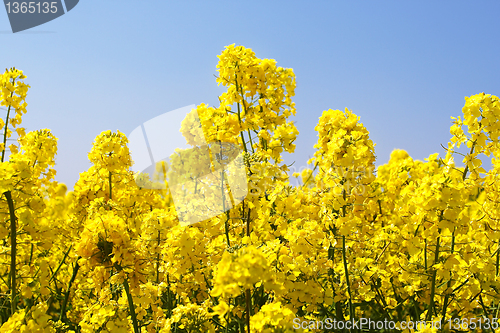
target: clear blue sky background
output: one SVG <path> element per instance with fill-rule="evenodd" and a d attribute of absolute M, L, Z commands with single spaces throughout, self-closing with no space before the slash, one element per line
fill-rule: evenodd
<path fill-rule="evenodd" d="M 0 9 L 0 69 L 14 66 L 24 71 L 31 88 L 28 98 L 29 106 L 23 124 L 29 131 L 48 127 L 58 138 L 57 179 L 72 188 L 80 173 L 90 166 L 87 156 L 96 135 L 105 130 L 119 130 L 126 134 L 142 123 L 158 115 L 187 105 L 205 103 L 217 106 L 217 98 L 224 90 L 215 83 L 217 56 L 225 46 L 234 43 L 253 49 L 258 57 L 276 59 L 279 66 L 293 68 L 297 78 L 296 96 L 298 137 L 296 153 L 285 158 L 288 163 L 296 160 L 296 167 L 304 166 L 314 152 L 313 146 L 316 141 L 315 125 L 323 110 L 349 108 L 360 116 L 376 144 L 377 164 L 386 163 L 392 150 L 396 148 L 406 149 L 414 159 L 423 159 L 433 153 L 445 154 L 440 146 L 449 140 L 450 116 L 460 116 L 465 97 L 482 92 L 500 95 L 500 1 L 317 1 L 238 1 L 82 0 L 71 12 L 53 21 L 21 33 L 11 34 L 6 12 Z"/>

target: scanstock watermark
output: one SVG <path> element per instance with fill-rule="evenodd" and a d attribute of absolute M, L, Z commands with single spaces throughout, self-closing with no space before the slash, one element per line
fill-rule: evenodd
<path fill-rule="evenodd" d="M 426 328 L 437 329 L 441 329 L 441 321 L 439 320 L 426 322 L 427 321 L 404 321 L 398 322 L 386 319 L 382 321 L 380 320 L 372 320 L 369 318 L 365 318 L 346 320 L 338 320 L 331 318 L 327 318 L 321 321 L 303 320 L 296 318 L 293 321 L 293 329 L 308 329 L 313 331 L 318 330 L 324 331 L 331 330 L 355 330 L 353 331 L 362 330 L 394 330 L 398 331 L 411 330 L 422 330 Z"/>
<path fill-rule="evenodd" d="M 63 15 L 73 9 L 78 4 L 79 0 L 49 1 L 45 0 L 29 1 L 20 1 L 4 0 L 5 6 L 10 23 L 13 34 L 14 33 L 26 30 L 43 24 L 53 20 Z"/>
<path fill-rule="evenodd" d="M 373 320 L 369 318 L 365 318 L 346 320 L 338 320 L 331 318 L 327 318 L 323 320 L 307 320 L 296 317 L 293 321 L 293 328 L 297 330 L 300 329 L 307 329 L 312 331 L 321 330 L 319 331 L 340 330 L 357 331 L 390 330 L 397 331 L 416 330 L 420 331 L 425 329 L 438 330 L 442 329 L 459 331 L 482 330 L 490 330 L 495 331 L 500 328 L 498 318 L 480 318 L 448 318 L 444 320 L 438 319 L 431 321 L 427 321 L 423 320 L 419 321 L 395 321 L 386 319 L 382 320 Z"/>
<path fill-rule="evenodd" d="M 135 180 L 137 185 L 141 188 L 163 190 L 168 188 L 180 223 L 184 225 L 188 225 L 202 221 L 221 214 L 228 211 L 243 200 L 248 195 L 248 185 L 245 166 L 242 152 L 238 145 L 227 142 L 207 143 L 195 105 L 191 105 L 165 113 L 147 121 L 133 130 L 128 137 L 131 156 L 134 163 L 131 170 L 136 173 Z"/>

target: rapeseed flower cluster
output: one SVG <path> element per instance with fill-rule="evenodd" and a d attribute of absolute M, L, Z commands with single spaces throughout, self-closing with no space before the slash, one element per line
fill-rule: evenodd
<path fill-rule="evenodd" d="M 156 165 L 156 179 L 163 183 L 155 187 L 133 173 L 127 137 L 121 132 L 104 131 L 96 138 L 88 157 L 93 166 L 81 174 L 72 192 L 54 179 L 57 139 L 46 129 L 26 133 L 19 125 L 26 110 L 27 86 L 23 72 L 13 68 L 0 75 L 0 100 L 3 112 L 0 172 L 0 302 L 0 332 L 249 332 L 308 332 L 329 317 L 341 321 L 369 318 L 374 321 L 441 321 L 446 332 L 457 319 L 470 324 L 463 330 L 494 331 L 500 307 L 500 99 L 494 95 L 480 94 L 467 97 L 460 117 L 452 118 L 451 137 L 442 157 L 434 153 L 423 161 L 414 160 L 403 150 L 394 150 L 387 163 L 375 168 L 375 146 L 359 117 L 349 110 L 325 110 L 317 123 L 318 142 L 310 167 L 295 175 L 302 183 L 292 187 L 282 153 L 294 151 L 298 131 L 290 117 L 296 113 L 294 102 L 295 76 L 292 69 L 279 67 L 274 59 L 259 59 L 251 49 L 230 44 L 219 57 L 217 82 L 226 88 L 217 107 L 200 104 L 183 120 L 181 132 L 193 149 L 175 152 L 169 162 Z M 185 207 L 174 206 L 173 196 L 181 184 L 192 201 Z M 247 183 L 224 187 L 224 180 L 243 168 Z M 199 219 L 202 199 L 207 209 L 220 212 L 195 224 L 178 222 Z M 228 201 L 223 210 L 206 204 L 222 194 Z M 199 182 L 191 180 L 222 168 L 227 172 Z M 309 328 L 294 328 L 294 318 L 313 323 Z M 244 185 L 248 185 L 248 194 L 241 202 L 236 201 Z M 492 167 L 487 171 L 481 162 L 490 157 Z M 229 164 L 240 155 L 242 165 Z M 454 164 L 458 155 L 464 167 Z M 423 331 L 438 331 L 427 327 Z"/>

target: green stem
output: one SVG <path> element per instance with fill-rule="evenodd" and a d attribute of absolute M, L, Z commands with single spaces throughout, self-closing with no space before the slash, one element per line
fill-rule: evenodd
<path fill-rule="evenodd" d="M 225 332 L 227 333 L 229 332 L 230 318 L 230 313 L 232 312 L 228 311 L 226 315 L 227 315 L 226 324 L 226 328 Z M 228 304 L 230 307 L 231 301 L 231 299 L 228 300 Z"/>
<path fill-rule="evenodd" d="M 64 263 L 64 262 L 68 255 L 72 247 L 72 245 L 70 245 L 70 246 L 66 252 L 65 252 L 62 260 L 55 271 L 53 273 L 50 279 L 49 278 L 49 283 L 53 280 L 60 269 Z"/>
<path fill-rule="evenodd" d="M 483 301 L 482 295 L 480 293 L 479 298 L 479 299 L 482 309 L 483 309 L 484 317 L 485 318 L 489 318 L 489 312 L 487 310 L 485 305 Z M 494 333 L 495 331 L 494 329 L 490 327 L 491 332 Z"/>
<path fill-rule="evenodd" d="M 415 321 L 419 321 L 420 319 L 420 314 L 419 307 L 415 301 L 414 297 L 412 297 L 412 301 L 415 312 L 415 316 L 414 319 Z"/>
<path fill-rule="evenodd" d="M 33 257 L 34 245 L 32 242 L 31 244 L 30 257 L 29 262 L 29 266 L 31 266 Z"/>
<path fill-rule="evenodd" d="M 159 279 L 160 273 L 160 253 L 157 254 L 156 275 L 156 284 L 158 285 L 160 282 L 160 277 Z M 157 251 L 160 251 L 160 247 L 161 237 L 160 231 L 158 229 Z"/>
<path fill-rule="evenodd" d="M 441 323 L 443 323 L 445 320 L 448 303 L 449 299 L 450 293 L 448 292 L 451 287 L 452 280 L 451 275 L 451 271 L 450 273 L 450 278 L 447 284 L 447 288 L 446 293 L 444 300 L 443 306 Z M 451 245 L 451 254 L 455 253 L 454 252 L 455 240 L 455 229 L 452 234 Z"/>
<path fill-rule="evenodd" d="M 6 144 L 8 125 L 9 117 L 10 115 L 11 105 L 9 105 L 7 110 L 7 114 L 5 123 L 4 130 L 3 140 L 4 148 L 2 151 L 1 162 L 4 162 L 6 148 Z M 13 91 L 10 95 L 11 99 L 12 98 L 14 93 Z M 12 83 L 13 85 L 15 81 L 15 78 Z"/>
<path fill-rule="evenodd" d="M 309 181 L 313 176 L 314 171 L 316 170 L 319 165 L 319 162 L 316 161 L 315 165 L 311 173 L 308 177 L 304 182 L 302 186 L 303 189 Z"/>
<path fill-rule="evenodd" d="M 251 210 L 252 209 L 248 208 L 248 211 L 246 223 L 246 231 L 247 231 L 246 235 L 249 237 L 250 237 L 250 218 Z M 243 213 L 244 215 L 244 210 Z"/>
<path fill-rule="evenodd" d="M 15 209 L 10 190 L 4 193 L 6 198 L 8 205 L 10 217 L 10 221 L 11 253 L 11 263 L 10 267 L 11 275 L 11 315 L 15 314 L 16 308 L 16 267 L 17 245 L 17 241 L 16 234 L 17 236 Z"/>
<path fill-rule="evenodd" d="M 127 297 L 129 306 L 129 310 L 130 312 L 135 333 L 140 333 L 140 329 L 137 320 L 132 296 L 130 292 L 128 281 L 129 280 L 125 279 L 123 284 Z"/>
<path fill-rule="evenodd" d="M 435 294 L 436 280 L 437 271 L 435 268 L 432 273 L 431 290 L 430 300 L 429 304 L 429 308 L 426 317 L 426 321 L 430 321 L 431 320 L 434 307 L 434 298 Z M 435 253 L 434 264 L 438 263 L 439 258 L 440 242 L 440 237 L 438 237 L 437 240 Z"/>
<path fill-rule="evenodd" d="M 253 145 L 253 141 L 251 135 L 250 129 L 247 130 L 249 137 L 250 144 L 252 151 L 252 153 L 256 153 L 255 152 Z"/>
<path fill-rule="evenodd" d="M 243 131 L 240 131 L 240 135 L 242 140 L 243 146 L 245 153 L 248 153 L 247 146 L 246 148 L 246 143 L 244 138 Z M 238 113 L 237 112 L 240 128 L 242 123 L 241 116 L 241 112 L 240 103 L 237 103 Z M 247 114 L 246 106 L 243 93 L 241 92 L 240 92 L 245 113 Z M 235 75 L 235 84 L 238 92 L 239 91 L 240 91 L 238 82 L 237 77 L 237 75 Z M 251 141 L 251 136 L 250 139 Z"/>
<path fill-rule="evenodd" d="M 375 289 L 380 300 L 379 302 L 379 299 L 378 301 L 376 296 L 375 299 L 379 305 L 382 310 L 390 319 L 390 320 L 394 320 L 393 319 L 391 315 L 387 310 L 387 304 L 383 296 L 372 277 L 370 279 L 372 285 Z M 382 302 L 382 304 L 380 303 L 381 302 Z"/>
<path fill-rule="evenodd" d="M 108 176 L 109 184 L 109 196 L 110 198 L 108 199 L 112 200 L 112 175 L 110 171 L 109 173 L 109 178 Z"/>
<path fill-rule="evenodd" d="M 78 263 L 78 260 L 82 257 L 78 257 L 74 267 L 73 270 L 72 276 L 69 282 L 62 307 L 61 306 L 61 311 L 59 320 L 64 322 L 66 313 L 67 306 L 69 299 L 71 287 L 75 280 L 79 269 L 80 267 Z"/>
<path fill-rule="evenodd" d="M 172 316 L 172 310 L 174 307 L 173 303 L 175 303 L 171 300 L 170 289 L 170 285 L 169 274 L 167 274 L 167 316 L 170 317 Z"/>
<path fill-rule="evenodd" d="M 469 169 L 467 163 L 466 166 L 465 166 L 462 178 L 463 182 L 465 180 L 468 170 Z M 472 145 L 469 155 L 472 155 L 473 153 L 476 142 L 475 141 Z"/>
<path fill-rule="evenodd" d="M 426 272 L 428 268 L 427 257 L 427 240 L 424 240 L 424 268 Z"/>
<path fill-rule="evenodd" d="M 346 251 L 345 236 L 342 236 L 342 255 L 343 261 L 346 280 L 346 283 L 349 296 L 349 315 L 350 315 L 349 319 L 354 319 L 354 311 L 352 303 L 352 298 L 350 286 L 350 282 L 348 268 L 346 256 Z"/>
<path fill-rule="evenodd" d="M 229 248 L 231 247 L 230 243 L 229 230 L 229 221 L 230 217 L 229 215 L 229 211 L 226 211 L 225 231 L 225 232 L 227 244 L 228 249 Z"/>
<path fill-rule="evenodd" d="M 340 300 L 334 303 L 336 319 L 344 321 L 343 313 Z M 331 265 L 333 266 L 328 271 L 328 273 L 330 277 L 331 287 L 334 294 L 335 296 L 335 284 L 334 273 L 335 275 L 334 269 L 335 265 Z M 335 249 L 330 242 L 330 247 L 328 251 L 328 257 L 334 264 L 335 260 Z M 335 229 L 331 232 L 333 232 L 333 237 L 335 238 L 336 237 L 336 233 Z"/>
<path fill-rule="evenodd" d="M 247 146 L 246 148 L 246 143 L 244 138 L 243 131 L 240 131 L 240 135 L 243 145 L 243 146 L 245 153 L 248 153 Z M 241 112 L 239 103 L 237 104 L 238 112 L 239 113 L 237 113 L 240 126 L 241 126 Z"/>
<path fill-rule="evenodd" d="M 247 288 L 245 293 L 246 299 L 246 317 L 247 333 L 250 333 L 250 312 L 251 308 L 250 303 L 251 303 L 250 294 L 250 290 L 248 289 Z"/>
<path fill-rule="evenodd" d="M 227 242 L 227 247 L 230 248 L 229 226 L 229 222 L 230 218 L 229 210 L 226 209 L 225 201 L 224 182 L 224 172 L 222 169 L 220 174 L 221 180 L 221 194 L 223 207 L 223 211 L 226 211 L 225 231 Z M 222 161 L 222 156 L 221 158 L 221 163 Z"/>

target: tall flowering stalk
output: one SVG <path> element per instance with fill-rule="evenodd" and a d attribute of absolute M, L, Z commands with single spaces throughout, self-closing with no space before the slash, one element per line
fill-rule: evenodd
<path fill-rule="evenodd" d="M 2 89 L 1 102 L 2 106 L 7 107 L 7 112 L 5 120 L 2 125 L 3 129 L 3 141 L 0 145 L 0 149 L 2 153 L 1 159 L 2 165 L 6 155 L 6 144 L 7 140 L 11 135 L 10 125 L 14 128 L 21 123 L 21 115 L 26 112 L 26 104 L 25 100 L 29 86 L 25 85 L 22 80 L 26 77 L 20 71 L 13 68 L 7 71 L 0 77 L 0 85 Z M 16 294 L 17 292 L 16 277 L 17 236 L 17 228 L 16 224 L 17 220 L 14 204 L 9 186 L 2 192 L 6 199 L 8 206 L 10 222 L 11 257 L 10 274 L 11 304 L 11 316 L 16 312 Z M 17 148 L 15 145 L 10 146 L 11 152 L 15 152 Z M 11 110 L 15 111 L 15 117 L 11 118 Z M 18 133 L 23 134 L 24 130 L 20 127 Z"/>
<path fill-rule="evenodd" d="M 8 272 L 7 286 L 10 291 L 10 312 L 6 318 L 2 316 L 4 320 L 22 314 L 33 327 L 46 324 L 33 322 L 34 318 L 29 319 L 35 312 L 44 308 L 50 280 L 49 272 L 42 269 L 47 266 L 47 261 L 39 256 L 40 252 L 49 250 L 51 246 L 51 232 L 43 220 L 43 214 L 45 207 L 44 199 L 47 190 L 53 185 L 54 169 L 52 169 L 57 148 L 56 138 L 47 130 L 42 130 L 26 133 L 24 128 L 18 127 L 21 123 L 21 117 L 26 111 L 27 104 L 25 100 L 29 86 L 24 83 L 25 77 L 22 72 L 13 68 L 7 71 L 0 77 L 1 95 L 1 105 L 6 107 L 7 114 L 4 123 L 2 120 L 3 134 L 3 141 L 0 145 L 2 153 L 0 185 L 5 201 L 1 201 L 2 212 L 8 211 L 10 247 L 10 268 Z M 31 270 L 27 267 L 38 268 L 38 284 L 29 287 L 27 274 Z M 14 129 L 17 134 L 17 143 L 10 144 L 7 153 L 6 143 L 12 135 Z M 26 304 L 21 300 L 30 298 L 27 308 L 19 309 Z M 2 237 L 7 234 L 6 229 L 2 223 L 1 230 Z M 35 304 L 32 297 L 35 292 L 37 295 L 38 305 Z"/>

